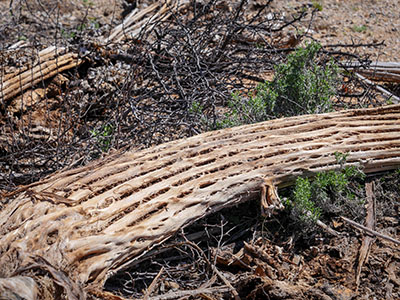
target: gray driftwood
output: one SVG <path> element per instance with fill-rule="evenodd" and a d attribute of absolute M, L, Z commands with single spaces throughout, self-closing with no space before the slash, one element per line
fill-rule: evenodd
<path fill-rule="evenodd" d="M 374 62 L 370 64 L 367 68 L 360 68 L 362 65 L 358 62 L 352 62 L 347 64 L 346 63 L 346 67 L 350 69 L 354 68 L 358 68 L 356 72 L 360 74 L 371 80 L 378 81 L 400 83 L 400 62 Z"/>
<path fill-rule="evenodd" d="M 289 185 L 297 175 L 307 176 L 319 171 L 339 168 L 334 152 L 348 153 L 347 164 L 360 164 L 366 173 L 376 172 L 397 168 L 400 164 L 400 104 L 384 107 L 337 112 L 319 115 L 310 115 L 287 118 L 206 133 L 183 140 L 179 140 L 140 151 L 133 151 L 112 156 L 81 168 L 57 173 L 32 186 L 21 188 L 0 212 L 0 277 L 6 278 L 15 275 L 16 271 L 44 265 L 57 281 L 65 285 L 73 283 L 83 286 L 101 286 L 110 275 L 129 265 L 142 254 L 169 238 L 181 228 L 200 218 L 224 208 L 249 200 L 261 199 L 262 207 L 266 214 L 281 206 L 274 187 Z"/>

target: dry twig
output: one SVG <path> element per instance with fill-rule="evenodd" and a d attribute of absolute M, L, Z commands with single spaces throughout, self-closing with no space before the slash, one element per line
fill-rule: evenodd
<path fill-rule="evenodd" d="M 379 91 L 382 92 L 386 99 L 393 101 L 393 103 L 400 103 L 400 98 L 394 95 L 390 92 L 385 89 L 379 85 L 374 83 L 370 80 L 366 78 L 362 75 L 358 73 L 355 73 L 356 77 L 357 77 L 365 82 L 369 85 L 373 86 L 375 88 Z"/>
<path fill-rule="evenodd" d="M 374 181 L 370 181 L 365 184 L 366 191 L 367 203 L 368 207 L 367 210 L 367 214 L 365 223 L 367 228 L 374 230 L 376 223 L 376 205 L 375 203 L 376 201 L 374 193 Z M 371 245 L 374 239 L 370 235 L 365 235 L 359 252 L 358 262 L 357 266 L 356 275 L 356 287 L 359 287 L 361 271 L 363 265 L 368 259 L 369 254 Z"/>
<path fill-rule="evenodd" d="M 345 217 L 342 216 L 341 218 L 348 223 L 353 226 L 368 233 L 377 237 L 387 240 L 396 244 L 400 245 L 400 241 L 384 234 L 383 234 L 371 229 L 364 226 Z"/>
<path fill-rule="evenodd" d="M 162 267 L 159 272 L 155 277 L 150 285 L 147 289 L 143 297 L 143 300 L 148 300 L 151 294 L 154 290 L 159 279 L 164 271 L 164 267 Z"/>

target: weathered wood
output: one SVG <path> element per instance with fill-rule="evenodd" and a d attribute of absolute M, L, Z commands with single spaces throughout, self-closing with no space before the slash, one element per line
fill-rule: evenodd
<path fill-rule="evenodd" d="M 147 7 L 140 10 L 138 9 L 133 10 L 124 20 L 121 24 L 115 27 L 112 31 L 109 36 L 103 38 L 103 43 L 113 43 L 120 42 L 125 39 L 136 38 L 139 34 L 145 30 L 149 31 L 153 28 L 156 23 L 164 20 L 170 17 L 173 10 L 176 9 L 181 9 L 190 2 L 186 0 L 184 1 L 169 0 L 165 1 L 157 1 Z"/>
<path fill-rule="evenodd" d="M 362 80 L 366 83 L 372 86 L 376 89 L 381 92 L 383 97 L 384 97 L 388 100 L 392 101 L 392 103 L 400 103 L 400 98 L 396 96 L 392 93 L 382 87 L 381 86 L 374 83 L 362 75 L 358 73 L 355 73 L 355 76 Z"/>
<path fill-rule="evenodd" d="M 36 62 L 31 67 L 27 67 L 11 74 L 7 74 L 4 79 L 0 83 L 0 99 L 4 103 L 8 100 L 41 82 L 46 79 L 50 78 L 63 71 L 76 67 L 81 64 L 82 60 L 79 59 L 77 53 L 69 53 L 63 48 L 58 48 L 51 46 L 39 52 Z"/>
<path fill-rule="evenodd" d="M 260 191 L 265 187 L 288 185 L 298 175 L 310 175 L 316 172 L 338 168 L 334 152 L 348 153 L 347 164 L 362 164 L 366 173 L 375 172 L 396 168 L 400 165 L 400 104 L 384 107 L 287 118 L 206 133 L 183 140 L 179 140 L 140 151 L 132 151 L 102 160 L 81 168 L 55 174 L 33 186 L 21 190 L 14 199 L 0 211 L 0 277 L 10 277 L 16 269 L 28 265 L 33 257 L 44 257 L 55 269 L 64 271 L 70 278 L 83 284 L 89 283 L 101 285 L 109 275 L 127 266 L 141 254 L 167 239 L 183 226 L 218 210 L 247 200 L 260 198 Z M 280 203 L 265 203 L 275 208 Z"/>
<path fill-rule="evenodd" d="M 352 69 L 357 68 L 357 73 L 362 75 L 371 80 L 378 81 L 398 83 L 400 82 L 400 63 L 396 62 L 374 62 L 370 64 L 367 68 L 363 68 L 363 65 L 358 62 L 350 62 L 345 65 L 347 69 Z"/>
<path fill-rule="evenodd" d="M 376 203 L 374 182 L 370 179 L 365 185 L 366 195 L 367 209 L 367 213 L 365 223 L 366 227 L 372 230 L 376 229 L 375 228 L 376 222 Z M 355 281 L 357 289 L 358 289 L 360 282 L 361 271 L 364 264 L 368 259 L 371 247 L 375 239 L 369 235 L 364 235 L 361 247 L 360 246 L 358 257 L 356 272 Z"/>
<path fill-rule="evenodd" d="M 5 75 L 0 82 L 0 103 L 4 103 L 16 96 L 33 87 L 39 83 L 54 76 L 59 73 L 72 68 L 79 66 L 82 62 L 77 53 L 67 51 L 67 49 L 61 47 L 49 46 L 38 53 L 32 66 L 25 66 L 17 71 Z M 147 7 L 140 10 L 135 9 L 125 18 L 123 22 L 115 27 L 108 36 L 99 38 L 97 42 L 101 45 L 120 42 L 126 39 L 135 38 L 146 30 L 150 30 L 154 27 L 156 23 L 164 20 L 169 17 L 174 9 L 183 9 L 190 1 L 184 1 L 168 0 L 164 2 L 156 2 Z M 9 48 L 18 51 L 19 46 L 27 46 L 24 44 L 18 43 Z"/>
<path fill-rule="evenodd" d="M 400 62 L 371 62 L 373 63 L 369 64 L 369 69 L 371 69 L 379 71 L 386 71 L 394 73 L 400 74 Z M 363 66 L 364 65 L 359 62 L 350 62 L 346 64 L 346 67 L 353 68 L 359 68 Z"/>
<path fill-rule="evenodd" d="M 396 83 L 400 83 L 400 74 L 382 71 L 383 72 L 372 70 L 361 70 L 357 72 L 362 75 L 371 80 L 376 81 L 387 82 Z"/>

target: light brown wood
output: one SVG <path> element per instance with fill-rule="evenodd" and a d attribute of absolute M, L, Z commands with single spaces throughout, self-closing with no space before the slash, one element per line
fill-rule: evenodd
<path fill-rule="evenodd" d="M 33 186 L 22 189 L 0 212 L 0 277 L 10 277 L 16 269 L 27 265 L 36 257 L 44 257 L 54 269 L 63 271 L 74 281 L 84 285 L 101 286 L 107 277 L 119 270 L 128 266 L 142 254 L 169 238 L 182 227 L 223 208 L 250 200 L 259 200 L 261 192 L 266 195 L 271 194 L 265 187 L 289 185 L 298 176 L 307 176 L 319 171 L 324 171 L 339 168 L 334 152 L 348 153 L 347 164 L 361 165 L 366 173 L 376 172 L 397 168 L 400 164 L 400 104 L 378 108 L 344 111 L 318 115 L 310 115 L 287 118 L 206 133 L 183 140 L 179 140 L 140 151 L 132 151 L 95 162 L 85 167 L 55 174 Z M 272 209 L 280 205 L 274 197 L 273 202 L 262 201 L 266 209 Z"/>
<path fill-rule="evenodd" d="M 27 65 L 14 72 L 7 72 L 0 82 L 0 103 L 5 103 L 14 97 L 33 87 L 39 83 L 50 78 L 63 71 L 79 66 L 82 62 L 77 53 L 70 52 L 66 49 L 61 47 L 49 46 L 38 53 L 38 56 L 34 58 L 32 66 Z M 126 39 L 136 38 L 140 33 L 144 33 L 145 30 L 150 30 L 159 22 L 169 18 L 172 13 L 175 9 L 182 9 L 190 2 L 186 0 L 184 1 L 169 0 L 164 2 L 156 2 L 141 10 L 135 9 L 125 18 L 123 22 L 115 27 L 107 37 L 103 37 L 98 39 L 99 46 L 111 43 L 118 43 Z M 18 43 L 9 49 L 18 50 L 18 47 L 24 47 L 28 45 Z"/>
<path fill-rule="evenodd" d="M 370 179 L 365 185 L 366 195 L 367 209 L 367 213 L 365 223 L 366 227 L 372 230 L 376 229 L 375 228 L 376 222 L 376 207 L 375 203 L 376 201 L 374 192 L 375 192 L 374 182 Z M 358 257 L 355 280 L 357 290 L 360 284 L 360 279 L 362 268 L 368 260 L 369 255 L 371 248 L 372 243 L 374 242 L 374 238 L 369 235 L 364 235 L 363 240 L 361 246 L 359 250 Z"/>
<path fill-rule="evenodd" d="M 149 31 L 153 28 L 156 23 L 164 20 L 170 17 L 172 13 L 175 9 L 181 9 L 190 2 L 186 0 L 182 1 L 170 0 L 165 1 L 157 1 L 147 7 L 140 10 L 138 9 L 133 10 L 124 20 L 121 24 L 115 27 L 112 31 L 109 36 L 102 39 L 105 44 L 112 43 L 117 43 L 123 40 L 131 38 L 136 38 L 140 33 L 145 31 Z"/>
<path fill-rule="evenodd" d="M 58 48 L 51 46 L 39 52 L 38 56 L 35 63 L 31 67 L 27 67 L 6 76 L 4 81 L 0 82 L 0 98 L 4 103 L 8 100 L 41 82 L 46 79 L 50 78 L 63 71 L 76 67 L 82 63 L 77 54 L 73 53 L 67 53 L 66 49 L 62 48 Z"/>

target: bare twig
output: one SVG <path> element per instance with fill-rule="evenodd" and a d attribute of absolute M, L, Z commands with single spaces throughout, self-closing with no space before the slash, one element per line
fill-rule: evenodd
<path fill-rule="evenodd" d="M 160 271 L 159 272 L 155 277 L 150 285 L 147 289 L 144 295 L 143 300 L 148 300 L 152 292 L 153 292 L 160 277 L 164 271 L 164 267 L 161 267 Z"/>
<path fill-rule="evenodd" d="M 372 230 L 376 229 L 375 228 L 376 220 L 375 205 L 375 201 L 376 201 L 374 193 L 374 181 L 368 181 L 365 186 L 368 206 L 366 220 L 366 227 Z M 371 245 L 374 239 L 370 235 L 365 235 L 363 239 L 362 245 L 359 251 L 358 263 L 356 273 L 356 287 L 359 287 L 361 271 L 363 265 L 368 259 L 369 254 Z"/>
<path fill-rule="evenodd" d="M 373 82 L 362 75 L 358 73 L 355 73 L 355 76 L 362 80 L 368 84 L 372 86 L 384 94 L 385 98 L 389 99 L 395 103 L 400 103 L 400 98 L 394 95 L 379 85 L 374 83 Z"/>
<path fill-rule="evenodd" d="M 345 217 L 342 216 L 341 219 L 353 226 L 366 232 L 370 234 L 374 235 L 378 237 L 392 242 L 400 245 L 400 241 L 384 234 L 383 234 L 371 229 L 364 226 Z"/>
<path fill-rule="evenodd" d="M 225 284 L 225 285 L 229 287 L 233 295 L 235 300 L 240 300 L 240 297 L 237 291 L 232 285 L 226 278 L 215 266 L 216 265 L 212 265 L 212 268 L 214 272 L 218 275 Z"/>
<path fill-rule="evenodd" d="M 339 237 L 340 235 L 340 233 L 336 231 L 321 221 L 319 220 L 317 220 L 316 224 L 323 229 L 332 235 L 336 237 Z"/>
<path fill-rule="evenodd" d="M 149 298 L 149 300 L 163 300 L 176 299 L 184 297 L 194 296 L 202 294 L 210 294 L 214 295 L 218 293 L 226 293 L 230 291 L 230 287 L 211 287 L 209 288 L 201 288 L 193 290 L 189 290 L 181 291 L 170 292 L 166 294 L 153 297 Z"/>

